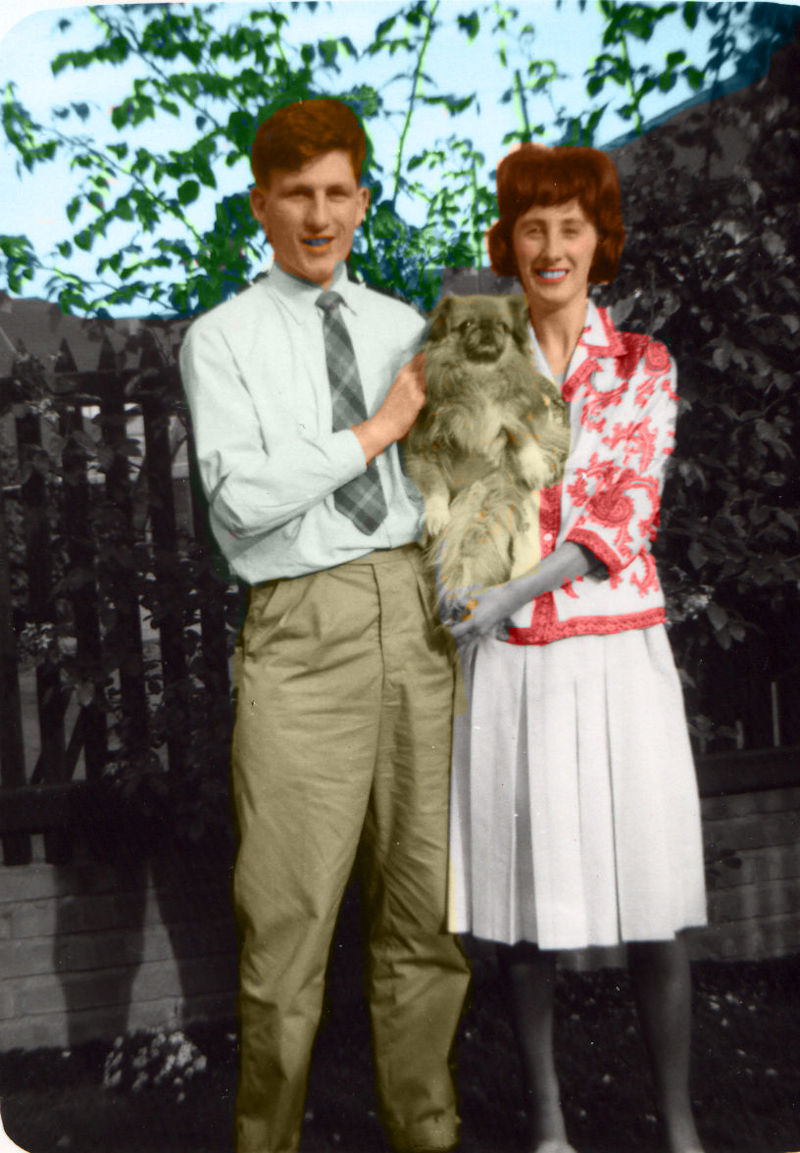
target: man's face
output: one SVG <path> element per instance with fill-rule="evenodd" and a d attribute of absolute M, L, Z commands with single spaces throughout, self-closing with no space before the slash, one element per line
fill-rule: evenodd
<path fill-rule="evenodd" d="M 349 154 L 343 150 L 333 150 L 316 157 L 297 170 L 272 169 L 267 189 L 253 188 L 250 194 L 252 213 L 262 226 L 273 249 L 275 259 L 283 271 L 317 284 L 327 290 L 330 286 L 337 262 L 347 258 L 351 249 L 355 229 L 361 224 L 369 203 L 369 191 L 357 184 Z"/>

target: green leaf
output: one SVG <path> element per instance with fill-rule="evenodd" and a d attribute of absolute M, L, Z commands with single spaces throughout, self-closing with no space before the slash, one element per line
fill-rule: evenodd
<path fill-rule="evenodd" d="M 111 115 L 112 124 L 116 129 L 121 129 L 127 125 L 131 116 L 131 102 L 129 98 L 120 105 L 113 108 Z"/>
<path fill-rule="evenodd" d="M 200 186 L 197 180 L 187 180 L 180 185 L 178 189 L 178 199 L 182 205 L 186 205 L 196 200 L 199 195 Z"/>
<path fill-rule="evenodd" d="M 457 23 L 460 30 L 466 34 L 470 42 L 474 41 L 480 30 L 480 17 L 476 10 L 467 15 L 459 15 L 457 19 Z"/>
<path fill-rule="evenodd" d="M 217 187 L 216 179 L 212 170 L 207 162 L 203 161 L 196 161 L 194 168 L 196 173 L 202 183 L 206 186 L 213 189 Z"/>
<path fill-rule="evenodd" d="M 395 211 L 389 203 L 385 202 L 376 207 L 375 211 L 371 215 L 371 223 L 373 234 L 377 239 L 387 239 L 396 237 L 402 229 L 401 223 Z"/>

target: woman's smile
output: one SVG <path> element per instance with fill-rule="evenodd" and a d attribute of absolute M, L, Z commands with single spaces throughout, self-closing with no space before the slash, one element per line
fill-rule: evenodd
<path fill-rule="evenodd" d="M 567 274 L 567 269 L 539 269 L 535 271 L 535 275 L 539 278 L 548 282 L 557 282 L 563 279 Z"/>

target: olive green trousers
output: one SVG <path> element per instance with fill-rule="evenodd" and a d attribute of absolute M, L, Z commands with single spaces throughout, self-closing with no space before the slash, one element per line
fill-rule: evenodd
<path fill-rule="evenodd" d="M 444 931 L 452 713 L 456 662 L 447 644 L 434 633 L 432 613 L 417 546 L 411 544 L 307 576 L 271 582 L 253 589 L 236 656 L 236 716 L 233 744 L 233 782 L 240 841 L 234 877 L 234 896 L 241 936 L 240 981 L 241 1060 L 236 1123 L 238 1153 L 293 1153 L 299 1146 L 312 1046 L 321 1014 L 326 969 L 338 908 L 357 858 L 369 928 L 365 968 L 381 1119 L 395 1150 L 447 1149 L 457 1141 L 458 1119 L 449 1058 L 468 982 L 468 968 L 457 940 Z"/>

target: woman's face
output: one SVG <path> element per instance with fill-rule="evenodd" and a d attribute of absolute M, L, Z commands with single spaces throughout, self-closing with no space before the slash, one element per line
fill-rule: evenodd
<path fill-rule="evenodd" d="M 512 235 L 513 248 L 520 277 L 532 311 L 554 311 L 585 300 L 588 291 L 589 273 L 598 242 L 598 233 L 576 198 L 564 203 L 550 206 L 533 205 L 516 220 Z"/>

